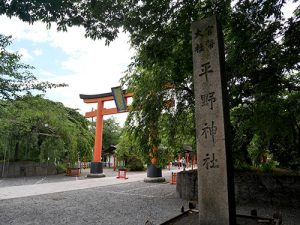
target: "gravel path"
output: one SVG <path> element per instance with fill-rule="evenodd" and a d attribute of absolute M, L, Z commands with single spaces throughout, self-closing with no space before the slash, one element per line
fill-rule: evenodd
<path fill-rule="evenodd" d="M 179 214 L 182 204 L 187 208 L 187 203 L 176 196 L 175 186 L 168 183 L 158 184 L 145 183 L 141 181 L 136 182 L 92 188 L 86 189 L 27 197 L 2 200 L 0 202 L 0 224 L 11 224 L 15 225 L 24 224 L 88 224 L 97 224 L 114 225 L 118 224 L 127 225 L 125 224 L 139 225 L 144 224 L 148 220 L 155 224 L 159 224 Z"/>
<path fill-rule="evenodd" d="M 178 198 L 176 192 L 176 187 L 167 183 L 144 183 L 142 178 L 146 177 L 145 172 L 133 172 L 128 174 L 129 180 L 115 179 L 117 172 L 110 169 L 104 171 L 107 177 L 103 178 L 86 179 L 85 176 L 90 170 L 83 171 L 82 177 L 67 177 L 62 175 L 43 177 L 19 178 L 12 178 L 0 179 L 0 225 L 27 225 L 41 224 L 54 225 L 65 224 L 79 225 L 97 224 L 114 225 L 118 224 L 125 225 L 144 225 L 147 220 L 155 224 L 159 224 L 180 214 L 181 205 L 187 209 L 187 202 Z M 272 217 L 274 212 L 280 212 L 283 217 L 283 225 L 300 225 L 300 209 L 287 208 L 253 204 L 251 205 L 237 206 L 237 213 L 249 215 L 251 209 L 257 209 L 259 216 L 268 217 Z M 169 180 L 171 172 L 177 170 L 174 168 L 170 171 L 164 171 L 164 176 Z M 193 222 L 184 224 L 197 224 L 197 220 Z"/>
<path fill-rule="evenodd" d="M 81 173 L 79 177 L 75 177 L 65 176 L 65 174 L 53 175 L 43 176 L 27 177 L 7 178 L 0 178 L 0 188 L 4 187 L 13 186 L 19 186 L 37 184 L 51 183 L 69 181 L 73 181 L 82 180 L 86 179 L 86 175 L 90 172 L 90 169 L 82 169 Z M 104 172 L 107 178 L 108 177 L 116 177 L 117 175 L 117 171 L 113 171 L 113 169 L 104 168 Z M 128 172 L 128 175 L 135 175 L 142 174 L 146 176 L 145 170 L 140 172 Z M 172 168 L 172 170 L 176 171 L 176 168 Z"/>
<path fill-rule="evenodd" d="M 84 178 L 90 170 L 83 171 L 82 177 L 67 177 L 63 175 L 40 177 L 12 178 L 0 179 L 0 224 L 10 224 L 14 225 L 33 224 L 51 224 L 55 225 L 60 224 L 106 224 L 104 225 L 127 224 L 137 225 L 144 224 L 148 220 L 155 224 L 159 224 L 179 214 L 182 205 L 187 206 L 187 202 L 178 198 L 176 194 L 176 186 L 166 182 L 157 184 L 153 183 L 146 183 L 142 181 L 146 176 L 146 172 L 128 172 L 129 179 L 116 179 L 117 172 L 110 169 L 105 169 L 106 178 Z M 169 179 L 172 171 L 178 171 L 175 167 L 171 171 L 163 170 L 163 176 Z"/>

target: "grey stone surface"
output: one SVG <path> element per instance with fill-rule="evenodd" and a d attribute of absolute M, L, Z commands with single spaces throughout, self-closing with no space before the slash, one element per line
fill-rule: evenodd
<path fill-rule="evenodd" d="M 246 205 L 254 203 L 257 204 L 266 204 L 278 207 L 285 207 L 300 208 L 300 176 L 292 175 L 281 175 L 269 173 L 243 172 L 235 172 L 235 200 L 238 205 Z M 192 201 L 198 200 L 197 190 L 198 190 L 197 174 L 196 170 L 192 171 L 180 172 L 177 175 L 176 191 L 181 198 Z"/>
<path fill-rule="evenodd" d="M 278 213 L 282 215 L 282 219 L 283 225 L 299 225 L 300 223 L 300 209 L 287 206 L 277 206 L 275 207 L 267 204 L 253 203 L 252 204 L 238 205 L 236 206 L 236 210 L 237 214 L 248 215 L 250 215 L 250 211 L 254 209 L 258 210 L 257 211 L 257 215 L 262 217 L 273 218 L 274 213 Z"/>
<path fill-rule="evenodd" d="M 91 178 L 102 178 L 106 176 L 104 173 L 90 173 L 86 175 L 88 176 L 86 177 Z"/>
<path fill-rule="evenodd" d="M 167 183 L 144 183 L 142 178 L 146 177 L 146 172 L 128 172 L 129 179 L 125 182 L 130 182 L 132 175 L 141 177 L 140 181 L 112 185 L 108 185 L 110 179 L 120 181 L 114 177 L 118 174 L 111 169 L 105 169 L 106 178 L 96 179 L 86 179 L 85 177 L 90 171 L 86 168 L 80 177 L 69 177 L 61 175 L 56 175 L 45 177 L 33 177 L 11 178 L 0 179 L 0 192 L 6 187 L 11 193 L 13 187 L 23 188 L 34 183 L 35 188 L 43 187 L 41 184 L 65 183 L 69 185 L 68 181 L 73 181 L 78 184 L 81 180 L 94 181 L 107 184 L 98 187 L 72 191 L 31 196 L 4 200 L 0 200 L 0 224 L 23 225 L 41 224 L 58 225 L 96 224 L 101 225 L 113 225 L 117 224 L 126 225 L 144 225 L 147 220 L 152 222 L 156 225 L 160 224 L 180 214 L 180 210 L 181 206 L 188 210 L 188 202 L 178 198 L 175 189 L 175 185 L 171 185 Z M 284 225 L 300 225 L 300 207 L 296 208 L 275 206 L 269 206 L 266 204 L 253 203 L 248 205 L 237 205 L 237 212 L 241 214 L 250 214 L 250 210 L 255 208 L 258 212 L 258 216 L 268 217 L 272 217 L 275 211 L 282 213 Z M 169 181 L 170 173 L 163 171 L 165 177 Z M 197 224 L 197 220 L 195 223 L 191 223 L 185 222 L 184 225 L 189 224 Z M 179 172 L 173 167 L 171 171 Z"/>
<path fill-rule="evenodd" d="M 162 177 L 162 168 L 158 167 L 155 165 L 150 164 L 150 165 L 147 166 L 147 177 L 151 178 Z"/>
<path fill-rule="evenodd" d="M 236 218 L 238 225 L 258 225 L 266 224 L 264 225 L 273 224 L 271 225 L 278 224 L 282 224 L 280 219 L 277 217 L 273 217 L 274 213 L 282 216 L 284 225 L 294 225 L 299 224 L 299 216 L 296 214 L 299 213 L 299 210 L 291 210 L 288 208 L 281 208 L 279 214 L 276 213 L 276 209 L 268 208 L 257 205 L 248 206 L 238 207 L 239 212 Z M 198 223 L 199 212 L 195 211 L 188 211 L 178 217 L 164 223 L 164 225 L 194 225 Z M 250 217 L 250 212 L 253 208 L 250 207 L 254 207 L 258 212 L 258 217 Z"/>
<path fill-rule="evenodd" d="M 212 16 L 192 24 L 192 32 L 194 80 L 196 131 L 198 168 L 198 175 L 201 179 L 198 180 L 199 210 L 199 224 L 221 224 L 225 225 L 234 224 L 234 203 L 233 180 L 231 179 L 228 158 L 230 152 L 228 135 L 229 129 L 229 114 L 226 102 L 226 81 L 224 78 L 224 55 L 221 37 L 222 35 L 217 22 L 216 16 Z"/>
<path fill-rule="evenodd" d="M 298 174 L 297 176 L 280 174 L 265 173 L 245 172 L 236 172 L 235 177 L 236 202 L 243 205 L 246 204 L 256 203 L 267 204 L 277 206 L 300 208 L 300 177 Z"/>
<path fill-rule="evenodd" d="M 128 171 L 127 175 L 128 179 L 116 179 L 118 172 L 111 169 L 103 169 L 107 177 L 96 179 L 98 178 L 92 178 L 94 179 L 87 178 L 87 174 L 91 173 L 89 169 L 82 170 L 79 177 L 66 176 L 63 174 L 46 176 L 42 177 L 30 177 L 8 178 L 0 179 L 0 199 L 7 199 L 20 197 L 33 196 L 43 194 L 52 193 L 90 188 L 109 185 L 124 183 L 128 183 L 138 181 L 142 181 L 146 176 L 146 171 Z M 172 167 L 170 172 L 168 169 L 163 170 L 164 177 L 168 180 L 170 180 L 171 174 L 173 172 L 180 172 L 176 167 Z"/>
<path fill-rule="evenodd" d="M 149 183 L 161 183 L 166 181 L 167 180 L 163 177 L 146 177 L 145 179 L 144 177 L 144 182 Z"/>
<path fill-rule="evenodd" d="M 19 162 L 12 162 L 0 163 L 0 177 L 14 177 L 35 176 L 40 176 L 53 175 L 57 174 L 56 166 L 52 163 L 40 163 L 28 161 L 21 161 Z"/>
<path fill-rule="evenodd" d="M 103 167 L 104 163 L 102 162 L 91 162 L 91 170 L 90 168 L 91 174 L 93 173 L 96 174 L 100 174 L 103 173 Z"/>
<path fill-rule="evenodd" d="M 79 177 L 76 177 L 66 176 L 65 173 L 56 175 L 41 176 L 27 177 L 18 177 L 4 178 L 0 178 L 0 188 L 3 187 L 15 186 L 26 185 L 30 185 L 48 183 L 52 183 L 70 181 L 77 181 L 86 179 L 87 175 L 91 172 L 89 168 L 85 169 L 82 169 Z M 109 169 L 105 168 L 104 170 L 104 174 L 108 177 L 114 177 L 114 179 L 117 175 L 117 171 L 113 171 L 113 168 Z M 130 171 L 126 174 L 130 176 L 142 174 L 146 177 L 146 175 L 144 171 L 140 171 L 136 172 L 132 171 Z"/>
<path fill-rule="evenodd" d="M 184 171 L 177 173 L 177 179 L 176 186 L 176 190 L 180 198 L 191 201 L 198 201 L 198 187 L 197 170 L 190 170 L 188 171 Z"/>
<path fill-rule="evenodd" d="M 43 166 L 37 166 L 36 169 L 36 173 L 41 176 L 44 176 L 48 175 L 47 171 L 47 167 Z"/>
<path fill-rule="evenodd" d="M 118 224 L 127 225 L 143 225 L 148 220 L 155 224 L 159 224 L 179 214 L 182 205 L 187 209 L 187 202 L 178 198 L 175 190 L 175 186 L 168 183 L 147 183 L 143 182 L 143 177 L 147 174 L 144 172 L 141 177 L 140 181 L 128 183 L 118 184 L 65 192 L 55 193 L 3 200 L 0 200 L 0 224 L 23 225 L 42 224 L 59 225 L 57 224 L 68 225 L 83 225 L 93 225 L 97 224 L 102 225 L 114 225 Z M 96 181 L 103 182 L 110 179 L 119 180 L 112 177 L 97 179 L 87 179 L 87 181 Z M 130 180 L 130 173 L 129 178 L 126 182 Z"/>

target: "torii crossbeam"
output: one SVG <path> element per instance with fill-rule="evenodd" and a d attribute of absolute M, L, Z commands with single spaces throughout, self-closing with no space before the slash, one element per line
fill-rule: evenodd
<path fill-rule="evenodd" d="M 88 95 L 80 94 L 80 98 L 83 99 L 84 103 L 97 103 L 97 109 L 86 113 L 85 116 L 87 118 L 96 117 L 96 126 L 95 141 L 94 146 L 93 161 L 91 165 L 91 176 L 95 176 L 103 174 L 103 166 L 101 161 L 102 149 L 102 144 L 103 124 L 103 116 L 106 115 L 110 115 L 124 112 L 128 112 L 127 107 L 128 98 L 132 97 L 134 93 L 127 93 L 123 92 L 122 96 L 125 101 L 126 106 L 126 110 L 119 111 L 117 107 L 115 108 L 104 108 L 104 102 L 113 101 L 113 100 L 117 101 L 116 97 L 113 92 L 108 92 L 110 93 L 105 93 L 92 95 Z"/>

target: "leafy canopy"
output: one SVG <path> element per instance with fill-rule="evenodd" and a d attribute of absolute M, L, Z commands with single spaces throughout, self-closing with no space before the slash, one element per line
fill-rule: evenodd
<path fill-rule="evenodd" d="M 191 22 L 217 13 L 223 26 L 225 47 L 226 72 L 228 79 L 228 86 L 234 142 L 237 160 L 245 160 L 250 157 L 249 151 L 255 149 L 258 153 L 267 150 L 271 151 L 276 159 L 284 166 L 288 166 L 292 163 L 300 164 L 300 126 L 298 104 L 299 106 L 299 41 L 300 23 L 299 3 L 292 18 L 283 18 L 283 7 L 288 1 L 261 0 L 217 1 L 166 1 L 134 0 L 112 1 L 77 1 L 65 0 L 61 2 L 51 1 L 34 1 L 9 0 L 0 2 L 0 14 L 18 17 L 31 23 L 40 20 L 47 23 L 56 22 L 59 29 L 65 30 L 68 26 L 81 25 L 86 28 L 86 36 L 93 38 L 105 38 L 109 44 L 116 37 L 120 28 L 130 33 L 131 43 L 137 52 L 123 82 L 136 94 L 134 100 L 128 123 L 129 128 L 135 135 L 137 142 L 146 153 L 155 145 L 179 146 L 180 141 L 194 142 L 194 104 L 192 74 L 192 52 L 190 27 Z M 167 100 L 174 100 L 174 106 L 166 107 Z"/>

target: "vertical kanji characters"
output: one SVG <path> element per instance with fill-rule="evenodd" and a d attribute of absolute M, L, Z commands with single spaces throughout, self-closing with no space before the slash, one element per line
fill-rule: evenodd
<path fill-rule="evenodd" d="M 219 161 L 215 158 L 215 154 L 213 153 L 211 153 L 211 157 L 209 153 L 207 153 L 205 158 L 203 159 L 203 163 L 202 167 L 203 165 L 207 170 L 211 168 L 219 168 L 219 165 L 216 163 Z"/>
<path fill-rule="evenodd" d="M 213 108 L 213 104 L 216 100 L 215 96 L 214 98 L 215 92 L 210 92 L 210 93 L 202 95 L 201 96 L 201 106 L 209 106 L 211 110 L 215 109 Z"/>
<path fill-rule="evenodd" d="M 204 75 L 207 82 L 208 80 L 208 74 L 213 72 L 212 68 L 211 67 L 210 62 L 208 62 L 201 65 L 201 73 L 199 75 L 200 77 Z"/>
<path fill-rule="evenodd" d="M 205 135 L 204 136 L 206 140 L 207 139 L 209 135 L 210 136 L 211 136 L 213 143 L 215 142 L 215 136 L 217 131 L 217 127 L 214 125 L 214 121 L 211 122 L 211 126 L 207 123 L 205 123 L 203 129 L 202 127 L 202 132 L 201 136 Z"/>

